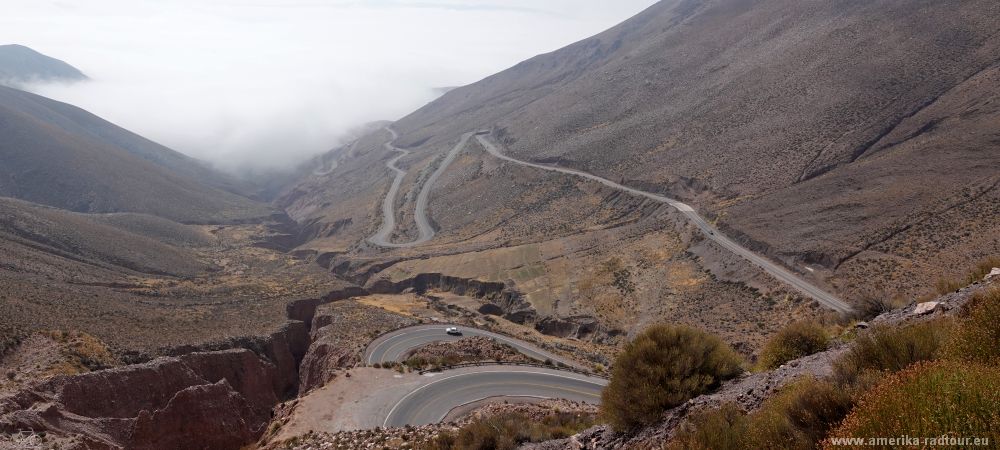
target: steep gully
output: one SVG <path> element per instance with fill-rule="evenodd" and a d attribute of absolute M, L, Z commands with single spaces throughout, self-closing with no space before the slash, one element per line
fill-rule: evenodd
<path fill-rule="evenodd" d="M 703 235 L 725 249 L 749 261 L 780 281 L 829 308 L 844 314 L 852 312 L 853 308 L 841 299 L 746 248 L 725 235 L 706 221 L 690 206 L 677 200 L 657 194 L 628 187 L 604 178 L 581 171 L 549 165 L 538 164 L 509 157 L 502 153 L 494 142 L 488 138 L 489 131 L 466 133 L 440 166 L 423 186 L 416 204 L 415 215 L 420 236 L 416 241 L 404 244 L 393 244 L 387 241 L 395 226 L 395 215 L 394 210 L 395 198 L 406 172 L 395 166 L 396 162 L 410 152 L 392 146 L 399 135 L 389 127 L 393 140 L 385 144 L 386 148 L 403 153 L 386 163 L 396 174 L 393 184 L 383 203 L 383 223 L 377 234 L 368 240 L 375 245 L 390 248 L 414 247 L 430 241 L 435 234 L 427 217 L 428 198 L 435 182 L 466 144 L 472 134 L 488 152 L 495 157 L 508 162 L 528 167 L 580 177 L 600 183 L 610 188 L 666 204 L 680 212 L 701 231 Z"/>
<path fill-rule="evenodd" d="M 350 287 L 330 293 L 322 298 L 293 301 L 286 306 L 287 323 L 269 336 L 231 338 L 223 342 L 169 349 L 160 352 L 169 355 L 145 363 L 76 375 L 54 377 L 0 399 L 0 433 L 45 432 L 54 437 L 76 436 L 74 445 L 66 448 L 107 449 L 203 448 L 238 449 L 259 439 L 271 419 L 272 409 L 278 403 L 295 397 L 299 389 L 299 366 L 310 346 L 310 328 L 318 307 L 323 304 L 365 294 L 362 288 Z"/>
<path fill-rule="evenodd" d="M 286 324 L 268 336 L 232 338 L 222 342 L 161 350 L 165 356 L 148 362 L 78 375 L 56 377 L 0 400 L 0 433 L 45 432 L 55 437 L 75 435 L 80 446 L 68 448 L 107 449 L 204 448 L 239 449 L 260 439 L 271 420 L 273 408 L 279 403 L 294 398 L 309 387 L 308 372 L 304 360 L 310 359 L 311 368 L 337 366 L 343 351 L 327 354 L 313 350 L 314 329 L 322 326 L 316 311 L 322 305 L 375 292 L 397 293 L 410 288 L 456 291 L 500 304 L 520 304 L 519 296 L 498 283 L 486 285 L 474 280 L 462 280 L 436 275 L 424 275 L 399 283 L 376 283 L 368 289 L 348 287 L 319 298 L 291 301 L 286 307 Z M 424 394 L 388 399 L 397 403 L 391 421 L 373 409 L 372 422 L 407 423 L 424 420 L 442 409 L 446 412 L 459 404 L 446 397 L 433 397 L 434 408 L 424 408 L 419 400 L 454 382 L 469 390 L 468 381 L 481 378 L 509 373 L 511 380 L 535 376 L 523 373 L 524 368 L 493 367 L 462 369 L 465 375 L 423 390 Z M 562 386 L 540 391 L 538 387 L 512 381 L 492 388 L 501 393 L 542 397 L 562 396 Z M 537 369 L 556 381 L 567 379 L 551 369 Z M 517 348 L 532 349 L 540 354 L 548 354 L 527 342 L 515 341 Z M 601 380 L 595 379 L 589 384 L 591 390 L 599 391 Z M 582 400 L 593 401 L 596 397 L 592 391 Z"/>

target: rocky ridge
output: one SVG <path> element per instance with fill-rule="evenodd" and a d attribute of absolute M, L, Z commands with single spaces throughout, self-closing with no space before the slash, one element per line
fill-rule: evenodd
<path fill-rule="evenodd" d="M 790 383 L 802 377 L 809 376 L 822 379 L 832 375 L 834 361 L 850 348 L 850 344 L 841 342 L 824 351 L 792 361 L 772 371 L 746 375 L 725 384 L 715 392 L 697 397 L 682 405 L 665 412 L 661 423 L 632 434 L 617 433 L 604 425 L 595 427 L 568 439 L 525 446 L 524 450 L 601 450 L 648 449 L 657 448 L 672 437 L 677 428 L 693 413 L 703 410 L 717 408 L 727 403 L 736 404 L 748 413 L 761 407 L 765 400 Z M 932 302 L 916 303 L 882 314 L 869 323 L 861 322 L 857 326 L 865 328 L 882 325 L 896 326 L 927 321 L 958 313 L 975 294 L 991 287 L 1000 286 L 1000 276 L 994 276 L 961 290 L 941 297 Z"/>

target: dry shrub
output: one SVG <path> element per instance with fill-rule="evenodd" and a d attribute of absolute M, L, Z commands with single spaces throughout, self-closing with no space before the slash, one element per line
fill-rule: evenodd
<path fill-rule="evenodd" d="M 776 442 L 781 436 L 793 448 L 812 449 L 825 437 L 832 426 L 838 423 L 849 413 L 854 403 L 849 393 L 829 382 L 809 378 L 798 382 L 785 389 L 780 396 L 756 414 L 760 417 L 754 422 L 771 423 L 771 427 L 761 426 L 754 427 L 754 431 L 751 435 L 758 448 L 762 448 L 772 442 Z M 772 430 L 770 435 L 766 430 Z M 767 421 L 762 419 L 769 416 Z"/>
<path fill-rule="evenodd" d="M 1000 256 L 994 256 L 983 260 L 979 263 L 963 278 L 949 279 L 943 278 L 938 280 L 936 286 L 937 292 L 942 295 L 954 292 L 984 279 L 985 276 L 991 272 L 992 268 L 1000 267 Z"/>
<path fill-rule="evenodd" d="M 947 358 L 955 360 L 988 364 L 1000 364 L 1000 288 L 995 288 L 984 293 L 976 295 L 969 303 L 966 316 L 962 318 L 961 325 L 956 328 L 945 348 L 944 352 Z"/>
<path fill-rule="evenodd" d="M 611 381 L 602 394 L 602 412 L 606 420 L 617 430 L 629 430 L 657 422 L 665 410 L 680 405 L 689 399 L 714 389 L 724 380 L 734 377 L 742 372 L 742 358 L 718 337 L 686 326 L 658 325 L 648 329 L 627 345 L 617 358 L 613 368 Z"/>
<path fill-rule="evenodd" d="M 758 364 L 761 369 L 767 370 L 774 369 L 790 361 L 825 350 L 829 344 L 829 338 L 823 326 L 815 322 L 809 321 L 794 322 L 781 330 L 769 339 L 762 351 Z"/>
<path fill-rule="evenodd" d="M 908 369 L 892 376 L 863 396 L 859 404 L 824 443 L 824 449 L 843 448 L 832 444 L 832 438 L 861 438 L 907 436 L 922 437 L 937 437 L 941 436 L 989 438 L 993 443 L 997 442 L 1000 425 L 1000 368 L 975 364 L 945 361 L 919 363 Z"/>
<path fill-rule="evenodd" d="M 518 413 L 508 413 L 490 417 L 477 419 L 462 427 L 456 432 L 447 432 L 439 435 L 432 441 L 417 447 L 422 450 L 513 450 L 524 444 L 568 437 L 592 426 L 594 422 L 592 415 L 565 412 L 555 412 L 544 416 L 541 420 L 533 419 Z"/>
<path fill-rule="evenodd" d="M 702 412 L 695 415 L 681 427 L 675 437 L 666 448 L 673 450 L 687 449 L 700 450 L 812 449 L 824 438 L 831 427 L 841 421 L 850 412 L 853 402 L 849 394 L 831 383 L 807 378 L 787 386 L 777 395 L 767 400 L 760 409 L 745 417 L 734 405 L 724 405 L 719 409 Z"/>
<path fill-rule="evenodd" d="M 880 315 L 902 307 L 906 305 L 908 301 L 903 297 L 891 297 L 887 294 L 883 293 L 877 294 L 869 294 L 862 297 L 857 302 L 854 314 L 848 316 L 854 319 L 868 321 Z"/>
<path fill-rule="evenodd" d="M 694 414 L 684 423 L 679 427 L 674 437 L 668 444 L 664 446 L 664 450 L 740 450 L 745 449 L 749 427 L 749 418 L 735 405 L 728 403 L 723 405 L 718 409 L 705 410 Z"/>
<path fill-rule="evenodd" d="M 946 341 L 953 326 L 950 321 L 944 319 L 900 327 L 878 327 L 867 333 L 860 334 L 847 352 L 834 363 L 835 379 L 843 386 L 855 385 L 860 380 L 864 378 L 865 372 L 897 372 L 917 362 L 934 359 Z"/>

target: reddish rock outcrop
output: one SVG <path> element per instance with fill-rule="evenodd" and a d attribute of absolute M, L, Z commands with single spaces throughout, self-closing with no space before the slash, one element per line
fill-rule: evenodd
<path fill-rule="evenodd" d="M 299 373 L 301 392 L 307 392 L 316 388 L 321 387 L 334 379 L 338 370 L 352 366 L 357 362 L 357 355 L 343 346 L 332 342 L 317 342 L 310 347 L 308 353 L 302 362 Z"/>
<path fill-rule="evenodd" d="M 64 436 L 77 435 L 83 438 L 84 448 L 191 448 L 236 449 L 256 439 L 270 420 L 272 407 L 279 401 L 282 375 L 274 364 L 245 349 L 233 350 L 161 358 L 148 363 L 72 376 L 56 377 L 2 401 L 0 405 L 0 430 L 11 432 L 23 430 L 44 431 Z"/>
<path fill-rule="evenodd" d="M 167 356 L 145 363 L 76 375 L 51 378 L 0 399 L 0 433 L 46 432 L 50 439 L 69 449 L 239 449 L 257 440 L 268 425 L 275 405 L 296 395 L 299 389 L 299 367 L 311 345 L 310 328 L 318 306 L 365 292 L 358 287 L 333 292 L 323 299 L 310 299 L 291 302 L 287 308 L 289 322 L 269 336 L 237 337 L 220 342 L 161 350 Z M 314 349 L 308 377 L 320 377 L 332 373 L 328 368 L 346 364 L 349 358 L 356 358 L 357 348 L 337 355 L 335 347 Z"/>
<path fill-rule="evenodd" d="M 369 306 L 353 301 L 344 301 L 323 305 L 312 316 L 311 336 L 312 342 L 299 367 L 299 391 L 304 393 L 324 385 L 335 378 L 337 370 L 353 367 L 359 361 L 365 347 L 372 339 L 372 332 L 385 331 L 402 328 L 417 323 L 417 319 L 389 312 L 380 308 Z"/>
<path fill-rule="evenodd" d="M 245 396 L 235 390 L 225 379 L 215 384 L 189 387 L 177 393 L 164 408 L 151 412 L 143 410 L 135 420 L 127 448 L 139 450 L 176 449 L 206 450 L 215 449 L 237 449 L 259 437 L 271 416 L 248 402 Z"/>

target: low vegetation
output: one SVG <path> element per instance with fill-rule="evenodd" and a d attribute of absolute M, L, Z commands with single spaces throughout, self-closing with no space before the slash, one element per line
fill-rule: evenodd
<path fill-rule="evenodd" d="M 602 415 L 617 430 L 630 430 L 658 421 L 665 410 L 680 405 L 689 399 L 714 389 L 723 381 L 742 373 L 742 358 L 718 337 L 684 326 L 659 325 L 649 328 L 626 346 L 614 364 L 610 383 L 602 395 Z"/>
<path fill-rule="evenodd" d="M 704 411 L 696 415 L 680 428 L 676 437 L 666 448 L 672 450 L 690 449 L 695 450 L 751 450 L 771 448 L 790 449 L 813 449 L 826 436 L 831 426 L 845 417 L 854 405 L 851 396 L 831 383 L 808 378 L 784 388 L 781 393 L 766 401 L 760 409 L 746 416 L 736 405 L 727 404 L 718 409 Z"/>
<path fill-rule="evenodd" d="M 441 368 L 455 365 L 463 362 L 461 357 L 454 355 L 447 355 L 439 357 L 433 357 L 413 356 L 405 360 L 402 364 L 413 370 L 437 370 Z"/>
<path fill-rule="evenodd" d="M 829 380 L 804 379 L 792 384 L 767 401 L 756 411 L 746 414 L 733 404 L 695 414 L 679 428 L 674 438 L 665 449 L 710 449 L 715 450 L 773 448 L 791 449 L 834 448 L 832 438 L 889 436 L 950 437 L 978 437 L 997 442 L 1000 426 L 1000 289 L 994 289 L 973 297 L 959 317 L 896 327 L 881 326 L 859 334 L 848 351 L 834 362 L 834 376 Z"/>
<path fill-rule="evenodd" d="M 749 419 L 739 407 L 730 403 L 726 403 L 719 408 L 701 411 L 692 415 L 687 422 L 680 426 L 673 440 L 664 446 L 664 450 L 739 450 L 747 447 L 747 436 L 750 428 Z"/>
<path fill-rule="evenodd" d="M 870 320 L 880 315 L 905 306 L 906 300 L 901 297 L 894 297 L 886 293 L 879 294 L 871 294 L 861 297 L 856 306 L 854 317 L 860 320 Z"/>
<path fill-rule="evenodd" d="M 831 440 L 826 443 L 826 448 L 838 448 L 831 443 L 834 438 L 874 437 L 878 436 L 951 437 L 968 437 L 989 438 L 994 444 L 1000 437 L 1000 368 L 979 364 L 939 361 L 921 363 L 890 377 L 862 397 L 859 407 L 853 410 L 838 428 L 831 433 Z M 937 446 L 924 444 L 925 448 Z M 969 444 L 957 447 L 973 447 Z"/>
<path fill-rule="evenodd" d="M 832 425 L 838 422 L 851 410 L 853 403 L 851 396 L 834 384 L 809 378 L 798 382 L 784 389 L 781 394 L 770 400 L 759 410 L 750 416 L 749 442 L 752 448 L 810 449 L 815 447 L 826 435 Z"/>
<path fill-rule="evenodd" d="M 990 273 L 993 268 L 1000 267 L 1000 257 L 990 257 L 982 261 L 978 264 L 963 277 L 951 279 L 943 278 L 938 280 L 936 284 L 937 293 L 942 295 L 950 293 L 968 286 L 979 281 L 983 280 L 986 275 Z"/>
<path fill-rule="evenodd" d="M 477 419 L 462 427 L 458 431 L 442 433 L 430 442 L 417 447 L 421 450 L 513 450 L 524 444 L 568 437 L 594 425 L 594 419 L 591 415 L 566 412 L 553 412 L 539 419 L 516 413 L 508 413 L 486 418 Z"/>
<path fill-rule="evenodd" d="M 829 344 L 829 337 L 824 327 L 816 322 L 808 321 L 794 322 L 778 332 L 765 344 L 758 362 L 758 368 L 765 370 L 774 369 L 790 361 L 825 350 Z"/>
<path fill-rule="evenodd" d="M 843 386 L 853 386 L 867 375 L 899 371 L 914 363 L 934 359 L 945 344 L 952 326 L 946 319 L 900 327 L 877 327 L 870 332 L 859 335 L 848 352 L 834 363 L 835 380 Z"/>
<path fill-rule="evenodd" d="M 52 330 L 41 333 L 61 345 L 64 361 L 57 367 L 52 369 L 55 373 L 64 374 L 74 374 L 105 369 L 120 365 L 119 361 L 115 358 L 107 346 L 97 338 L 88 334 L 80 332 L 70 332 L 59 330 Z"/>
<path fill-rule="evenodd" d="M 957 328 L 945 348 L 945 356 L 950 359 L 968 362 L 976 362 L 986 364 L 1000 364 L 1000 288 L 994 288 L 986 293 L 975 296 L 970 302 L 965 315 L 962 319 L 962 326 Z"/>

